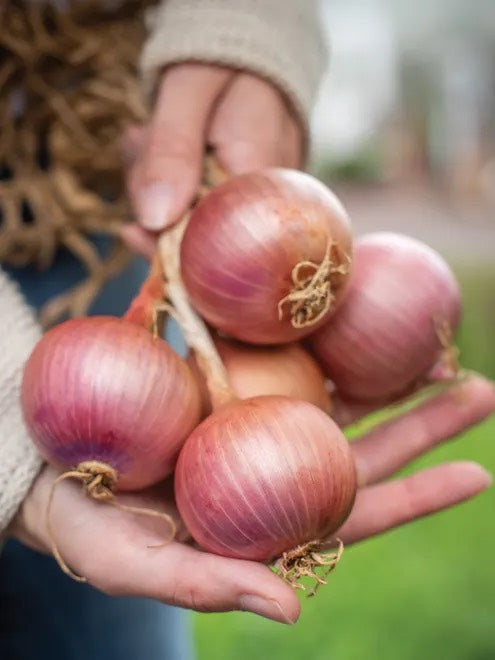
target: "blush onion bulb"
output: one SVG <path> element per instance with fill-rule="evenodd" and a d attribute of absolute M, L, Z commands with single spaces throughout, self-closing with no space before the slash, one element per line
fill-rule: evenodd
<path fill-rule="evenodd" d="M 91 317 L 67 321 L 47 332 L 35 348 L 26 365 L 22 385 L 22 407 L 27 426 L 33 440 L 44 458 L 55 466 L 66 469 L 93 462 L 101 466 L 102 479 L 110 489 L 131 490 L 141 489 L 159 481 L 172 471 L 181 446 L 200 418 L 200 402 L 198 388 L 189 368 L 164 341 L 155 338 L 145 329 L 128 321 L 111 317 Z"/>
<path fill-rule="evenodd" d="M 350 447 L 339 428 L 326 414 L 309 403 L 279 396 L 264 396 L 233 403 L 215 412 L 198 426 L 188 438 L 180 454 L 175 473 L 175 495 L 180 514 L 195 541 L 206 550 L 227 557 L 269 562 L 285 553 L 291 566 L 299 558 L 307 559 L 306 550 L 317 546 L 340 527 L 351 511 L 356 491 L 356 474 Z"/>
<path fill-rule="evenodd" d="M 350 512 L 356 492 L 356 473 L 351 451 L 344 436 L 328 415 L 309 403 L 281 396 L 261 396 L 239 401 L 229 382 L 228 374 L 205 324 L 191 306 L 180 275 L 180 245 L 187 222 L 187 217 L 159 239 L 159 249 L 167 282 L 167 292 L 188 344 L 195 353 L 208 387 L 214 412 L 193 431 L 183 447 L 177 463 L 174 482 L 177 505 L 185 523 L 194 539 L 207 550 L 226 556 L 247 558 L 267 562 L 277 557 L 277 566 L 283 578 L 294 585 L 301 575 L 312 574 L 318 586 L 323 580 L 313 571 L 317 565 L 327 566 L 327 572 L 337 564 L 341 553 L 326 557 L 318 552 L 325 537 L 337 530 Z"/>
<path fill-rule="evenodd" d="M 354 266 L 345 299 L 332 320 L 310 338 L 312 349 L 326 373 L 334 383 L 339 393 L 351 399 L 364 401 L 386 399 L 405 393 L 432 368 L 446 347 L 442 333 L 454 331 L 459 321 L 461 304 L 459 290 L 455 277 L 441 256 L 424 244 L 407 236 L 390 233 L 377 233 L 364 236 L 355 242 Z"/>
<path fill-rule="evenodd" d="M 213 326 L 232 337 L 255 344 L 274 344 L 294 341 L 312 332 L 327 319 L 341 298 L 348 277 L 352 247 L 350 221 L 339 200 L 328 188 L 311 176 L 298 171 L 279 169 L 268 169 L 231 178 L 217 187 L 202 199 L 193 211 L 183 238 L 181 252 L 182 276 L 193 306 Z"/>
<path fill-rule="evenodd" d="M 309 402 L 329 414 L 332 406 L 329 392 L 327 391 L 325 376 L 312 356 L 302 347 L 296 343 L 281 346 L 263 347 L 246 345 L 236 341 L 216 338 L 215 345 L 225 366 L 231 387 L 240 400 L 261 395 L 282 395 Z M 196 377 L 202 397 L 204 414 L 209 414 L 212 410 L 207 385 L 192 353 L 187 361 Z"/>

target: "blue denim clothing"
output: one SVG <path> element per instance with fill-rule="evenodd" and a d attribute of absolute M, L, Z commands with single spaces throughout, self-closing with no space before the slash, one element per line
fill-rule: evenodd
<path fill-rule="evenodd" d="M 8 541 L 0 555 L 0 660 L 191 660 L 193 656 L 189 616 L 186 611 L 170 607 L 144 598 L 108 597 L 89 586 L 76 583 L 63 574 L 52 558 L 33 551 L 14 541 Z M 38 308 L 49 298 L 75 284 L 84 276 L 84 271 L 70 254 L 62 251 L 50 271 L 42 273 L 32 268 L 6 269 L 13 278 L 17 280 L 30 304 Z M 137 258 L 118 278 L 108 284 L 91 309 L 92 314 L 122 315 L 147 273 L 147 264 Z M 176 325 L 167 338 L 181 353 L 184 349 Z M 108 241 L 99 238 L 95 243 L 103 254 L 108 248 Z"/>
<path fill-rule="evenodd" d="M 0 556 L 0 660 L 188 660 L 192 659 L 190 620 L 186 611 L 160 604 L 149 599 L 107 596 L 87 585 L 76 583 L 65 575 L 51 557 L 39 554 L 14 541 L 9 541 Z"/>

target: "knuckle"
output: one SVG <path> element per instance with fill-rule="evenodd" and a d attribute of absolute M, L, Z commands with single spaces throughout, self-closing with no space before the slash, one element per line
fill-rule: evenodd
<path fill-rule="evenodd" d="M 236 167 L 246 169 L 254 169 L 260 167 L 277 164 L 277 150 L 274 143 L 256 141 L 254 140 L 238 140 L 230 144 L 228 148 L 228 160 L 233 163 Z"/>
<path fill-rule="evenodd" d="M 205 590 L 202 584 L 198 583 L 195 578 L 196 573 L 187 566 L 188 562 L 183 565 L 180 573 L 173 576 L 172 582 L 168 584 L 168 595 L 163 598 L 164 601 L 178 606 L 200 612 L 208 612 L 215 611 L 214 597 Z"/>
<path fill-rule="evenodd" d="M 165 176 L 176 179 L 182 179 L 190 173 L 194 168 L 199 158 L 199 151 L 197 146 L 191 138 L 182 136 L 177 134 L 152 141 L 149 145 L 140 164 L 140 173 L 139 177 L 141 185 L 145 184 L 161 179 Z"/>
<path fill-rule="evenodd" d="M 404 496 L 404 504 L 402 510 L 402 515 L 405 520 L 412 520 L 425 513 L 428 507 L 424 495 L 418 485 L 416 479 L 412 476 L 404 479 L 402 485 Z"/>
<path fill-rule="evenodd" d="M 158 123 L 154 132 L 154 139 L 151 139 L 147 147 L 147 154 L 148 158 L 155 157 L 163 157 L 181 160 L 190 160 L 192 156 L 198 150 L 198 146 L 196 137 L 189 133 L 179 130 L 175 126 L 171 126 L 165 123 Z"/>
<path fill-rule="evenodd" d="M 196 586 L 190 582 L 184 581 L 182 577 L 175 577 L 170 594 L 170 600 L 172 604 L 185 608 L 203 612 L 208 611 L 208 609 L 201 594 Z"/>

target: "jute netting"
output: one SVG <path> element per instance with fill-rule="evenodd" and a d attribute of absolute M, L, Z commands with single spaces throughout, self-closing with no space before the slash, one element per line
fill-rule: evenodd
<path fill-rule="evenodd" d="M 126 265 L 131 256 L 118 238 L 119 228 L 130 218 L 130 210 L 125 197 L 121 142 L 125 126 L 146 119 L 147 110 L 137 74 L 137 66 L 144 35 L 144 11 L 149 1 L 128 0 L 109 10 L 102 1 L 77 1 L 60 10 L 42 2 L 0 1 L 0 263 L 18 266 L 31 265 L 40 269 L 48 269 L 61 245 L 69 250 L 85 267 L 88 276 L 81 284 L 49 302 L 42 311 L 41 320 L 46 326 L 64 317 L 84 315 L 103 284 Z M 112 236 L 112 248 L 107 257 L 101 258 L 90 239 L 93 234 Z"/>

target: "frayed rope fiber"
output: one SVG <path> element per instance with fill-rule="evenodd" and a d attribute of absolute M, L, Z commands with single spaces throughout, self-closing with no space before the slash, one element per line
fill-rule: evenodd
<path fill-rule="evenodd" d="M 47 327 L 63 318 L 84 315 L 104 283 L 123 269 L 131 257 L 118 237 L 121 226 L 131 218 L 125 195 L 121 141 L 126 125 L 145 121 L 148 110 L 138 77 L 137 65 L 144 38 L 144 11 L 150 3 L 146 0 L 127 0 L 109 5 L 99 1 L 67 1 L 58 9 L 50 3 L 9 0 L 0 10 L 0 263 L 16 266 L 33 265 L 41 269 L 50 267 L 59 246 L 68 249 L 84 266 L 88 276 L 80 285 L 49 301 L 41 313 L 41 322 Z M 91 234 L 113 236 L 112 248 L 105 259 L 99 255 L 90 239 Z"/>

